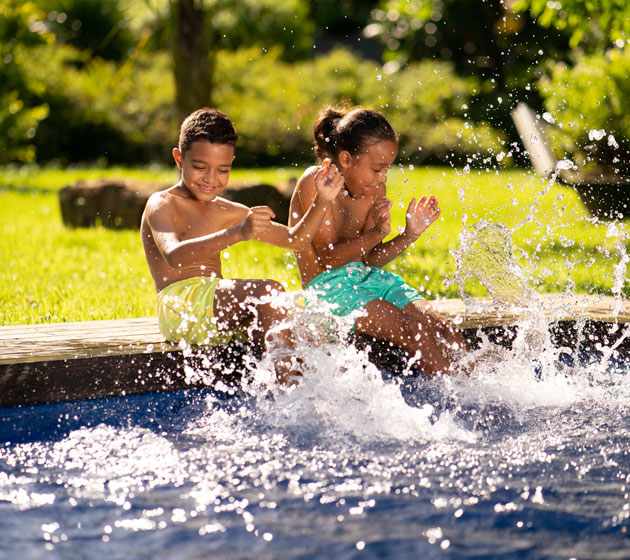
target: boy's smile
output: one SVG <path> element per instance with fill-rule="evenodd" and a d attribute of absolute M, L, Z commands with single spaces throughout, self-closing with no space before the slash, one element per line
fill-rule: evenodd
<path fill-rule="evenodd" d="M 183 155 L 176 147 L 173 151 L 173 155 L 178 167 L 182 173 L 182 184 L 196 198 L 201 201 L 212 201 L 227 185 L 234 156 L 234 149 L 233 145 L 212 143 L 204 140 L 200 140 L 192 143 L 189 150 Z"/>

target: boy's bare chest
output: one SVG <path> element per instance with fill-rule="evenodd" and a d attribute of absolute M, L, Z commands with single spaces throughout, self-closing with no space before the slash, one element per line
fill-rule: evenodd
<path fill-rule="evenodd" d="M 191 239 L 208 235 L 227 228 L 234 225 L 234 218 L 231 212 L 222 211 L 220 207 L 214 207 L 209 205 L 205 205 L 192 201 L 184 200 L 180 202 L 175 223 L 180 239 Z"/>

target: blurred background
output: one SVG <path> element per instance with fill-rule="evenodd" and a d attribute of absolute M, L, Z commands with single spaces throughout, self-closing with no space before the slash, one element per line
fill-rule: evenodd
<path fill-rule="evenodd" d="M 201 106 L 216 106 L 231 116 L 240 134 L 237 166 L 299 166 L 312 160 L 311 133 L 314 116 L 322 106 L 342 100 L 381 109 L 401 136 L 401 160 L 420 163 L 502 167 L 527 163 L 519 154 L 520 143 L 509 114 L 518 101 L 526 101 L 552 125 L 550 139 L 559 157 L 569 156 L 585 166 L 627 169 L 630 132 L 630 51 L 626 42 L 630 26 L 630 8 L 623 0 L 607 0 L 595 3 L 584 0 L 202 0 L 5 0 L 0 8 L 0 163 L 122 165 L 168 164 L 182 117 Z"/>
<path fill-rule="evenodd" d="M 232 117 L 240 136 L 231 184 L 289 185 L 313 161 L 312 124 L 321 107 L 343 101 L 381 109 L 400 136 L 400 155 L 387 180 L 395 231 L 404 225 L 407 200 L 430 192 L 440 199 L 441 221 L 389 267 L 429 298 L 458 296 L 453 255 L 466 229 L 483 219 L 509 227 L 506 241 L 537 291 L 630 295 L 626 266 L 630 252 L 630 233 L 614 211 L 611 224 L 592 215 L 572 186 L 550 182 L 533 173 L 510 115 L 520 101 L 533 107 L 557 158 L 569 158 L 585 171 L 629 178 L 630 110 L 630 4 L 622 0 L 79 0 L 3 0 L 0 9 L 0 325 L 140 317 L 154 314 L 154 292 L 137 229 L 108 229 L 103 207 L 94 227 L 66 227 L 60 209 L 61 194 L 86 181 L 133 179 L 160 189 L 179 180 L 171 155 L 183 116 L 202 106 L 216 106 Z M 226 277 L 278 279 L 289 290 L 301 287 L 292 253 L 256 242 L 238 244 L 222 253 Z M 627 184 L 613 185 L 623 215 L 630 206 Z M 78 213 L 89 206 L 87 186 L 73 199 Z M 472 296 L 488 295 L 474 276 L 465 287 Z"/>

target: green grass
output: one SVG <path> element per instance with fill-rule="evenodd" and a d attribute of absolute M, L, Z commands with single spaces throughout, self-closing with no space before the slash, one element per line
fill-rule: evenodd
<path fill-rule="evenodd" d="M 154 313 L 154 292 L 137 231 L 112 231 L 101 228 L 85 229 L 67 229 L 62 226 L 56 193 L 60 188 L 79 179 L 123 176 L 171 184 L 177 177 L 171 168 L 77 168 L 65 170 L 33 167 L 7 167 L 0 170 L 0 325 L 74 321 L 144 316 Z M 440 201 L 442 216 L 417 243 L 388 267 L 431 296 L 457 296 L 456 286 L 445 286 L 444 280 L 453 276 L 455 265 L 451 253 L 458 245 L 464 217 L 468 227 L 483 218 L 513 228 L 513 252 L 531 279 L 531 285 L 539 292 L 563 291 L 573 282 L 578 293 L 609 293 L 614 283 L 615 266 L 626 247 L 626 223 L 618 224 L 619 232 L 607 237 L 606 223 L 592 223 L 577 196 L 571 189 L 554 185 L 544 196 L 537 196 L 546 185 L 525 171 L 464 171 L 438 168 L 396 169 L 391 172 L 388 193 L 394 204 L 392 219 L 394 228 L 404 225 L 404 212 L 410 197 L 428 193 L 435 194 Z M 249 242 L 230 247 L 224 256 L 224 272 L 227 277 L 275 278 L 291 290 L 300 288 L 294 259 L 290 252 L 256 242 Z M 265 169 L 261 170 L 234 170 L 232 181 L 262 181 L 279 184 L 301 172 L 296 169 Z M 473 280 L 466 287 L 473 295 L 487 295 L 481 285 Z M 537 220 L 516 228 L 530 214 Z"/>
<path fill-rule="evenodd" d="M 49 193 L 55 193 L 66 185 L 74 183 L 79 180 L 88 180 L 110 178 L 124 178 L 162 183 L 166 186 L 173 184 L 179 179 L 177 169 L 173 166 L 164 167 L 157 165 L 142 168 L 116 167 L 109 167 L 105 168 L 80 166 L 61 169 L 57 167 L 42 167 L 35 165 L 24 165 L 20 166 L 11 165 L 0 168 L 0 190 L 24 193 L 28 192 Z M 291 176 L 295 176 L 297 172 L 289 169 L 262 169 L 252 170 L 234 169 L 231 174 L 231 182 L 248 181 L 265 182 L 275 184 L 285 183 Z"/>

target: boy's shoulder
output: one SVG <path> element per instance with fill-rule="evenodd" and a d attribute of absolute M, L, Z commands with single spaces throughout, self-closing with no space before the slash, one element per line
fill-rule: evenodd
<path fill-rule="evenodd" d="M 238 213 L 248 209 L 242 204 L 218 196 L 209 204 L 206 202 L 201 202 L 191 196 L 177 185 L 165 189 L 154 193 L 149 197 L 146 207 L 149 212 L 154 212 L 160 210 L 175 209 L 179 213 L 186 210 L 188 207 L 191 211 L 198 212 L 229 212 Z"/>
<path fill-rule="evenodd" d="M 170 188 L 158 191 L 151 194 L 148 199 L 146 205 L 147 210 L 154 210 L 165 205 L 168 205 L 169 199 L 167 192 L 174 187 L 168 187 Z"/>
<path fill-rule="evenodd" d="M 312 165 L 306 169 L 302 175 L 302 178 L 310 177 L 314 177 L 316 174 L 319 168 L 320 167 L 316 165 Z"/>

